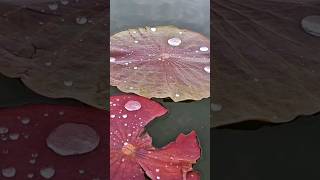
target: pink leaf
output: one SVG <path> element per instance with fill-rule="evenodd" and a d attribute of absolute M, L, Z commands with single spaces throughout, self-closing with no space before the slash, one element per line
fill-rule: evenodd
<path fill-rule="evenodd" d="M 120 95 L 110 97 L 110 153 L 111 179 L 117 180 L 124 179 L 131 179 L 144 180 L 144 172 L 152 179 L 165 179 L 169 177 L 179 179 L 190 177 L 187 173 L 192 171 L 192 165 L 195 164 L 200 155 L 200 149 L 195 132 L 193 132 L 188 135 L 179 135 L 176 141 L 160 149 L 155 149 L 152 145 L 152 139 L 148 134 L 144 132 L 144 127 L 151 121 L 157 117 L 164 115 L 168 111 L 159 104 L 153 101 L 143 97 L 134 95 Z"/>
<path fill-rule="evenodd" d="M 116 86 L 123 92 L 131 92 L 149 98 L 153 97 L 160 98 L 164 98 L 169 97 L 175 101 L 181 101 L 189 99 L 196 100 L 209 97 L 210 83 L 210 44 L 208 39 L 200 34 L 171 26 L 165 26 L 161 27 L 145 28 L 132 29 L 115 34 L 111 38 L 110 50 L 111 54 L 110 61 L 110 65 L 111 76 L 110 81 L 111 85 Z"/>

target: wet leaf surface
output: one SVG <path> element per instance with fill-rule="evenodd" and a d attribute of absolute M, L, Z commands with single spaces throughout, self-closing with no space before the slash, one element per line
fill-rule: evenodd
<path fill-rule="evenodd" d="M 15 177 L 10 179 L 26 179 L 30 176 L 36 179 L 41 179 L 40 177 L 59 179 L 75 179 L 84 180 L 96 178 L 106 179 L 106 168 L 105 159 L 100 157 L 104 157 L 108 154 L 108 150 L 104 147 L 107 143 L 107 138 L 105 135 L 105 129 L 107 129 L 106 119 L 109 115 L 104 110 L 100 110 L 82 105 L 75 106 L 57 105 L 27 105 L 23 106 L 8 108 L 0 108 L 0 115 L 1 116 L 0 125 L 2 130 L 0 142 L 0 158 L 1 160 L 0 169 L 4 169 L 6 175 Z M 93 129 L 101 139 L 98 147 L 90 150 L 86 154 L 69 156 L 68 158 L 58 155 L 47 146 L 46 142 L 47 138 L 53 130 L 65 123 L 85 124 Z M 73 139 L 88 138 L 78 133 L 77 135 L 73 134 Z M 75 130 L 71 132 L 68 132 L 64 138 L 70 138 L 69 133 L 80 132 Z M 64 139 L 57 138 L 53 141 L 60 141 Z M 4 127 L 8 130 L 3 131 Z M 91 141 L 93 139 L 86 139 Z"/>
<path fill-rule="evenodd" d="M 56 2 L 36 1 L 38 2 L 26 1 L 24 3 L 12 2 L 8 3 L 1 1 L 0 4 L 0 72 L 5 75 L 11 77 L 20 78 L 30 88 L 34 91 L 44 96 L 56 98 L 73 98 L 99 108 L 104 108 L 107 94 L 107 73 L 106 69 L 107 65 L 105 49 L 106 29 L 105 23 L 107 18 L 105 13 L 106 7 L 104 1 L 66 1 Z"/>
<path fill-rule="evenodd" d="M 133 178 L 138 179 L 144 179 L 144 172 L 152 179 L 198 179 L 197 175 L 193 173 L 189 175 L 187 174 L 192 171 L 192 165 L 195 164 L 200 156 L 200 148 L 197 139 L 196 133 L 193 131 L 187 135 L 181 134 L 177 137 L 176 141 L 169 144 L 159 149 L 154 148 L 152 145 L 152 138 L 146 133 L 144 128 L 146 125 L 157 117 L 164 115 L 168 110 L 156 102 L 140 96 L 121 94 L 123 95 L 111 96 L 110 101 L 110 134 L 111 152 L 110 156 L 111 176 L 112 179 L 129 179 Z"/>
<path fill-rule="evenodd" d="M 226 1 L 216 0 L 213 5 L 214 21 L 213 20 L 214 55 L 216 59 L 214 69 L 214 83 L 219 85 L 213 86 L 214 96 L 214 102 L 212 109 L 214 116 L 213 126 L 218 126 L 248 120 L 255 120 L 273 122 L 278 123 L 293 120 L 296 116 L 306 114 L 312 114 L 320 110 L 320 86 L 319 82 L 320 74 L 318 73 L 320 52 L 320 39 L 305 33 L 301 25 L 301 20 L 305 17 L 311 15 L 318 14 L 320 8 L 319 3 L 311 2 L 284 2 L 262 1 L 245 0 L 237 1 L 232 0 Z"/>
<path fill-rule="evenodd" d="M 120 32 L 112 36 L 110 40 L 110 77 L 110 84 L 119 88 L 121 91 L 133 93 L 146 97 L 164 98 L 169 97 L 175 101 L 194 100 L 200 100 L 210 96 L 210 43 L 208 39 L 200 34 L 171 26 L 160 26 L 156 27 L 151 27 L 132 29 Z"/>

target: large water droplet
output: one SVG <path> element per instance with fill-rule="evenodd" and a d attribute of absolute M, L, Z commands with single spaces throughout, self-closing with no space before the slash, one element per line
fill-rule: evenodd
<path fill-rule="evenodd" d="M 182 42 L 180 38 L 179 38 L 173 37 L 175 38 L 172 38 L 168 40 L 168 44 L 172 46 L 179 46 L 181 43 Z"/>
<path fill-rule="evenodd" d="M 210 73 L 210 66 L 206 66 L 205 68 L 204 66 L 204 70 L 208 73 Z"/>
<path fill-rule="evenodd" d="M 89 152 L 93 150 L 98 146 L 100 139 L 98 135 L 95 130 L 90 127 L 86 125 L 73 123 L 66 123 L 62 125 L 61 125 L 52 131 L 47 139 L 47 146 L 53 150 L 55 152 L 60 155 L 65 156 L 72 155 L 81 154 Z"/>
<path fill-rule="evenodd" d="M 2 176 L 7 177 L 5 178 L 10 178 L 15 176 L 16 174 L 16 169 L 13 167 L 9 167 L 2 169 L 1 173 L 2 171 Z"/>
<path fill-rule="evenodd" d="M 55 169 L 51 167 L 45 167 L 47 168 L 43 168 L 40 170 L 40 174 L 43 178 L 48 179 L 49 179 L 53 177 L 55 173 Z"/>
<path fill-rule="evenodd" d="M 141 108 L 141 104 L 137 101 L 136 101 L 131 100 L 127 102 L 124 107 L 129 111 L 135 111 L 140 109 Z"/>

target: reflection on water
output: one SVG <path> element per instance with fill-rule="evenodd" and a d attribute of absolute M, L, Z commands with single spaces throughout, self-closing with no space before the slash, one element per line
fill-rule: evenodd
<path fill-rule="evenodd" d="M 195 31 L 203 34 L 209 37 L 210 29 L 210 5 L 209 7 L 210 1 L 208 0 L 111 0 L 110 4 L 111 18 L 110 26 L 111 34 L 130 28 L 139 27 L 149 26 L 166 25 L 173 25 Z"/>
<path fill-rule="evenodd" d="M 132 28 L 148 26 L 174 25 L 180 28 L 188 29 L 203 34 L 208 37 L 210 32 L 210 0 L 124 0 L 111 0 L 110 5 L 111 16 L 110 29 L 112 34 Z M 157 100 L 161 103 L 169 110 L 167 116 L 160 118 L 152 123 L 148 128 L 149 133 L 153 138 L 153 142 L 155 146 L 160 147 L 167 144 L 175 139 L 179 133 L 188 133 L 192 130 L 195 130 L 198 134 L 202 149 L 202 156 L 195 168 L 201 172 L 201 179 L 204 180 L 210 179 L 210 109 L 210 103 L 209 98 L 201 101 L 183 102 L 176 103 Z M 111 95 L 119 92 L 113 88 L 111 90 Z"/>

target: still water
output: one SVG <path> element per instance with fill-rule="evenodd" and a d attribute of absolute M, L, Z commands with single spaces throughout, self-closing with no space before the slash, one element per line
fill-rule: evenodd
<path fill-rule="evenodd" d="M 110 28 L 111 34 L 133 28 L 149 26 L 173 25 L 182 28 L 188 29 L 202 34 L 208 37 L 210 36 L 210 0 L 134 0 L 110 0 Z M 153 144 L 157 147 L 161 147 L 172 141 L 181 133 L 188 133 L 192 130 L 196 131 L 198 135 L 202 150 L 202 155 L 195 168 L 196 170 L 200 171 L 202 180 L 210 180 L 210 101 L 208 98 L 200 101 L 184 102 L 175 103 L 169 100 L 156 99 L 170 111 L 165 117 L 160 118 L 155 121 L 148 127 L 148 131 L 153 138 Z M 111 88 L 111 95 L 119 93 L 119 91 L 115 88 Z"/>

